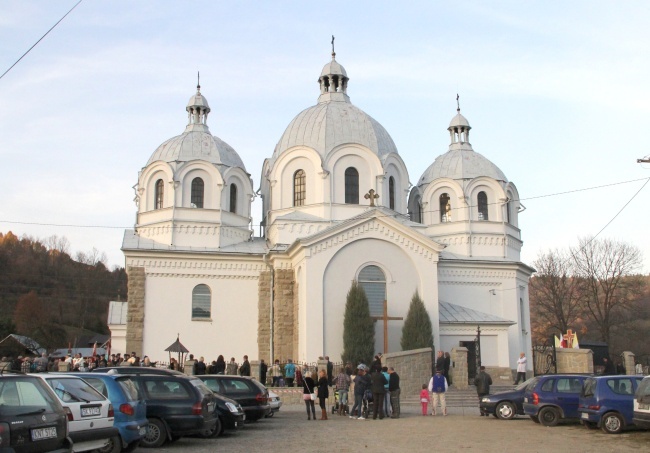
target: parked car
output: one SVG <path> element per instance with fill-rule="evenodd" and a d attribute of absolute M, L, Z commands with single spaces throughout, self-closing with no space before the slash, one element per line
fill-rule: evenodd
<path fill-rule="evenodd" d="M 269 390 L 268 392 L 269 394 L 269 403 L 271 410 L 266 416 L 267 417 L 272 417 L 275 413 L 279 411 L 282 405 L 282 402 L 279 396 L 279 395 L 274 392 Z"/>
<path fill-rule="evenodd" d="M 633 422 L 635 426 L 650 429 L 650 376 L 646 376 L 638 386 L 633 403 Z"/>
<path fill-rule="evenodd" d="M 579 400 L 579 410 L 581 423 L 590 428 L 598 427 L 608 434 L 620 434 L 626 426 L 633 425 L 634 399 L 634 394 L 643 377 L 637 376 L 617 375 L 619 376 L 605 376 L 591 377 L 585 380 Z"/>
<path fill-rule="evenodd" d="M 73 452 L 80 452 L 103 448 L 107 446 L 111 438 L 119 435 L 118 429 L 114 427 L 114 410 L 110 401 L 96 390 L 90 384 L 74 374 L 53 373 L 35 375 L 46 382 L 54 392 L 67 412 L 69 435 L 73 443 Z"/>
<path fill-rule="evenodd" d="M 534 377 L 520 384 L 513 389 L 485 396 L 481 400 L 479 404 L 482 413 L 491 414 L 496 417 L 503 420 L 508 420 L 512 419 L 517 415 L 524 415 L 523 402 L 526 388 L 540 378 Z"/>
<path fill-rule="evenodd" d="M 243 427 L 246 419 L 245 413 L 241 405 L 237 401 L 222 395 L 213 392 L 216 399 L 216 410 L 219 420 L 219 431 L 213 434 L 217 436 L 223 433 L 225 429 L 232 430 L 237 430 Z"/>
<path fill-rule="evenodd" d="M 203 381 L 209 389 L 215 392 L 228 397 L 238 402 L 242 407 L 246 415 L 246 421 L 255 421 L 263 418 L 272 411 L 269 402 L 269 394 L 267 389 L 259 382 L 248 377 L 231 375 L 200 375 L 196 376 Z"/>
<path fill-rule="evenodd" d="M 126 375 L 99 373 L 77 373 L 76 375 L 82 378 L 92 385 L 99 392 L 110 400 L 114 408 L 115 420 L 114 425 L 119 431 L 119 436 L 112 438 L 107 446 L 99 450 L 99 453 L 117 453 L 121 451 L 129 452 L 134 450 L 140 444 L 140 440 L 145 436 L 147 430 L 148 422 L 146 415 L 146 405 L 144 400 L 139 394 L 137 386 L 130 377 Z"/>
<path fill-rule="evenodd" d="M 46 451 L 59 453 L 72 452 L 72 442 L 68 435 L 68 425 L 66 412 L 52 390 L 39 378 L 23 374 L 2 372 L 0 376 L 0 451 L 14 451 L 18 453 L 25 453 Z"/>
<path fill-rule="evenodd" d="M 116 367 L 106 367 L 96 368 L 91 371 L 97 373 L 122 374 L 143 374 L 182 375 L 186 375 L 179 371 L 167 369 L 167 368 L 148 367 L 128 366 L 120 366 Z"/>
<path fill-rule="evenodd" d="M 560 420 L 579 419 L 578 409 L 579 399 L 584 381 L 590 376 L 575 374 L 566 374 L 564 375 L 552 375 L 540 376 L 526 387 L 523 404 L 524 413 L 530 416 L 532 420 L 545 426 L 556 426 Z"/>
<path fill-rule="evenodd" d="M 133 374 L 129 376 L 137 385 L 139 391 L 146 401 L 146 407 L 148 422 L 147 432 L 139 445 L 145 447 L 158 448 L 168 441 L 174 441 L 183 436 L 196 434 L 215 435 L 220 431 L 219 420 L 216 414 L 216 399 L 212 392 L 198 379 L 186 376 L 168 374 L 160 375 Z"/>

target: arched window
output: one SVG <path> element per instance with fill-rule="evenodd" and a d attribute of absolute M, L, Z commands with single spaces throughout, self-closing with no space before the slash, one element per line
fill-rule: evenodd
<path fill-rule="evenodd" d="M 359 175 L 357 170 L 354 167 L 350 167 L 345 170 L 345 204 L 359 204 Z"/>
<path fill-rule="evenodd" d="M 410 217 L 411 221 L 419 223 L 423 222 L 421 201 L 421 197 L 416 194 L 411 203 L 410 210 Z"/>
<path fill-rule="evenodd" d="M 440 210 L 440 219 L 441 223 L 447 222 L 451 222 L 451 209 L 450 198 L 447 193 L 443 193 L 440 197 L 440 204 L 439 202 Z"/>
<path fill-rule="evenodd" d="M 204 181 L 199 177 L 197 177 L 192 180 L 191 187 L 191 203 L 192 207 L 200 208 L 204 208 Z"/>
<path fill-rule="evenodd" d="M 233 213 L 237 213 L 237 188 L 236 184 L 232 183 L 230 185 L 230 200 L 229 211 Z"/>
<path fill-rule="evenodd" d="M 511 224 L 511 210 L 512 206 L 511 199 L 512 198 L 510 193 L 508 193 L 508 196 L 507 201 L 505 207 L 506 209 L 507 223 Z"/>
<path fill-rule="evenodd" d="M 386 279 L 383 271 L 378 266 L 370 265 L 362 269 L 359 274 L 358 281 L 359 285 L 364 289 L 368 300 L 371 316 L 383 316 L 383 304 L 386 299 Z"/>
<path fill-rule="evenodd" d="M 206 284 L 200 284 L 195 286 L 192 292 L 192 319 L 209 319 L 211 316 L 211 290 Z"/>
<path fill-rule="evenodd" d="M 305 204 L 306 192 L 306 175 L 304 170 L 300 169 L 294 173 L 294 191 L 293 206 L 302 206 Z"/>
<path fill-rule="evenodd" d="M 395 209 L 395 181 L 393 177 L 391 177 L 393 176 L 389 177 L 389 208 L 393 210 Z"/>
<path fill-rule="evenodd" d="M 478 211 L 478 220 L 482 220 L 486 221 L 489 220 L 488 215 L 488 201 L 486 193 L 483 191 L 479 192 L 477 197 Z"/>
<path fill-rule="evenodd" d="M 163 207 L 164 195 L 164 183 L 162 179 L 160 179 L 156 181 L 155 186 L 155 192 L 154 209 L 162 209 Z"/>

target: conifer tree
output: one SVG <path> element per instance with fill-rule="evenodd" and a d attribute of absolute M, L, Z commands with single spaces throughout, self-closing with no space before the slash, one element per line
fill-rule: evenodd
<path fill-rule="evenodd" d="M 370 311 L 367 297 L 363 288 L 354 280 L 347 295 L 346 307 L 344 318 L 343 343 L 343 351 L 342 358 L 344 362 L 351 362 L 354 366 L 360 363 L 369 364 L 373 356 L 375 337 L 375 332 L 374 323 L 370 315 Z"/>
<path fill-rule="evenodd" d="M 401 347 L 403 351 L 429 347 L 433 348 L 433 344 L 432 325 L 430 317 L 417 291 L 416 291 L 412 298 L 407 316 L 402 329 Z"/>

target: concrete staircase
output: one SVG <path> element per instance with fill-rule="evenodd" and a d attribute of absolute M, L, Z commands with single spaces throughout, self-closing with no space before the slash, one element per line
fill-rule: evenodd
<path fill-rule="evenodd" d="M 467 389 L 459 390 L 452 385 L 446 392 L 446 405 L 449 407 L 478 407 L 479 401 L 475 386 L 469 386 Z M 419 395 L 404 395 L 402 394 L 400 398 L 400 403 L 404 405 L 419 405 Z M 492 385 L 490 392 L 492 394 L 512 389 L 515 387 L 511 385 L 500 385 L 496 386 Z"/>

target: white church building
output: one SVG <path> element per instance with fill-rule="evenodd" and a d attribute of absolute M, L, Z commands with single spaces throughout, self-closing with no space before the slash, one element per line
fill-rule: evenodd
<path fill-rule="evenodd" d="M 406 165 L 389 133 L 373 118 L 351 103 L 348 93 L 349 77 L 333 55 L 320 74 L 318 103 L 298 113 L 281 136 L 272 154 L 264 162 L 258 189 L 237 152 L 210 131 L 208 117 L 211 110 L 198 85 L 186 108 L 188 121 L 183 133 L 164 142 L 155 150 L 138 175 L 136 190 L 137 219 L 134 230 L 126 230 L 122 246 L 129 279 L 126 330 L 113 330 L 114 343 L 158 361 L 167 359 L 166 349 L 180 333 L 181 342 L 194 354 L 212 361 L 220 354 L 240 360 L 245 353 L 252 359 L 314 361 L 325 354 L 338 362 L 343 349 L 343 322 L 347 293 L 354 279 L 366 289 L 372 316 L 381 316 L 386 299 L 388 316 L 405 318 L 414 292 L 422 297 L 434 327 L 434 348 L 446 351 L 461 345 L 471 348 L 480 325 L 482 364 L 512 370 L 521 351 L 530 355 L 528 281 L 534 270 L 520 261 L 522 242 L 517 220 L 521 210 L 517 188 L 497 166 L 470 146 L 470 125 L 459 109 L 447 128 L 450 142 L 448 150 L 437 158 L 412 186 Z M 388 321 L 388 352 L 399 351 L 403 320 Z M 262 238 L 253 235 L 251 205 L 256 196 L 262 196 Z M 384 349 L 384 320 L 376 321 L 376 352 Z"/>

